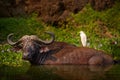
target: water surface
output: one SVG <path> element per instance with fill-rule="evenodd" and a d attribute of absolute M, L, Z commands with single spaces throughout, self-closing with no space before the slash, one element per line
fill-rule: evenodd
<path fill-rule="evenodd" d="M 95 66 L 79 65 L 47 65 L 33 66 L 29 66 L 31 65 L 27 66 L 24 65 L 20 67 L 16 67 L 2 66 L 0 68 L 0 80 L 120 80 L 120 65 L 116 65 L 102 66 Z"/>

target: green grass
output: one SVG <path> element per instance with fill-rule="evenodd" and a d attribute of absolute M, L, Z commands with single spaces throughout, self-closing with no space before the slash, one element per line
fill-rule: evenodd
<path fill-rule="evenodd" d="M 120 22 L 119 24 L 120 18 L 120 5 L 119 7 L 120 3 L 119 1 L 116 1 L 115 5 L 111 8 L 107 10 L 99 12 L 92 9 L 89 4 L 85 7 L 77 14 L 71 14 L 72 18 L 68 18 L 68 24 L 65 25 L 61 23 L 63 25 L 60 27 L 47 25 L 41 22 L 40 19 L 36 18 L 36 15 L 33 15 L 27 18 L 21 18 L 23 17 L 17 18 L 1 18 L 0 21 L 0 35 L 1 35 L 0 39 L 0 43 L 6 43 L 6 38 L 9 33 L 14 33 L 14 39 L 15 41 L 19 39 L 22 36 L 26 34 L 34 34 L 38 36 L 43 39 L 49 39 L 49 37 L 48 35 L 43 33 L 45 31 L 50 31 L 55 33 L 56 37 L 56 41 L 62 41 L 77 45 L 77 46 L 81 46 L 80 38 L 79 35 L 79 31 L 83 31 L 87 34 L 88 42 L 90 45 L 87 47 L 94 48 L 100 50 L 102 50 L 109 54 L 114 54 L 115 56 L 115 58 L 120 58 L 119 47 L 120 49 Z M 2 45 L 4 46 L 0 46 L 1 50 L 0 53 L 0 59 L 1 63 L 8 64 L 19 64 L 19 61 L 21 64 L 21 55 L 16 54 L 13 52 L 11 52 L 1 53 L 3 50 L 6 51 L 6 48 L 10 49 L 10 45 L 9 47 L 5 45 L 6 46 Z M 117 42 L 117 44 L 111 44 L 115 42 Z M 15 63 L 12 63 L 13 62 Z"/>
<path fill-rule="evenodd" d="M 22 56 L 21 52 L 16 53 L 12 51 L 11 50 L 11 46 L 7 45 L 9 44 L 3 44 L 5 45 L 0 45 L 0 66 L 1 64 L 4 65 L 17 66 L 23 65 L 22 64 L 22 60 L 20 59 L 22 58 L 21 54 Z"/>

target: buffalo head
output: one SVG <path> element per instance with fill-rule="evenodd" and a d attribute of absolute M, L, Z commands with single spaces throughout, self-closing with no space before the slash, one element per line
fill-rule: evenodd
<path fill-rule="evenodd" d="M 33 60 L 35 56 L 36 59 L 36 54 L 38 54 L 43 53 L 48 51 L 49 50 L 45 47 L 42 46 L 50 44 L 53 42 L 54 42 L 55 36 L 52 32 L 44 32 L 46 33 L 50 35 L 51 35 L 51 40 L 47 41 L 45 41 L 41 39 L 34 35 L 26 35 L 21 38 L 16 42 L 13 42 L 11 39 L 13 35 L 13 33 L 12 33 L 7 36 L 7 40 L 9 44 L 13 46 L 14 48 L 18 50 L 19 49 L 23 51 L 23 59 L 30 60 L 28 61 L 33 61 L 32 58 Z"/>

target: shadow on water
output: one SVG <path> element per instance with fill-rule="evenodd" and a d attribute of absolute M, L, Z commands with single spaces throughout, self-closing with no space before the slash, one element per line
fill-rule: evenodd
<path fill-rule="evenodd" d="M 95 66 L 79 65 L 43 65 L 39 66 L 27 66 L 15 67 L 1 66 L 0 69 L 0 80 L 120 80 L 120 65 L 116 65 L 102 66 Z"/>

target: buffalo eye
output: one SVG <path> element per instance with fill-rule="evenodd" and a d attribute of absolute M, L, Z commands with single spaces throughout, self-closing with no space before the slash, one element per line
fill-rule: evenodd
<path fill-rule="evenodd" d="M 20 51 L 18 50 L 22 49 L 22 46 L 21 45 L 17 45 L 15 46 L 11 49 L 15 52 Z"/>

